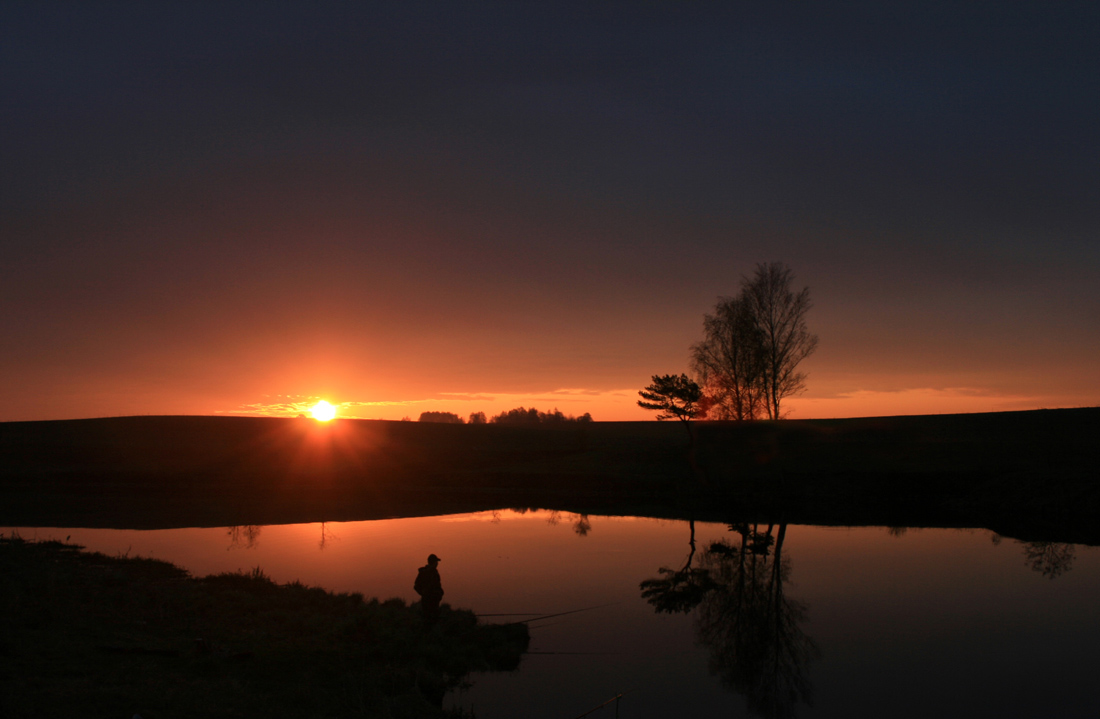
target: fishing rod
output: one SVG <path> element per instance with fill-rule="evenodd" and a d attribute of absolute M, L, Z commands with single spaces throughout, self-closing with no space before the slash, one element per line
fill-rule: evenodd
<path fill-rule="evenodd" d="M 524 655 L 563 655 L 586 656 L 595 656 L 618 655 L 622 654 L 624 652 L 588 652 L 578 651 L 574 652 L 568 651 L 526 651 Z"/>
<path fill-rule="evenodd" d="M 597 706 L 576 717 L 576 719 L 582 719 L 593 713 L 614 702 L 615 704 L 615 716 L 618 717 L 619 702 L 627 692 L 622 692 L 617 695 Z"/>
<path fill-rule="evenodd" d="M 528 617 L 530 618 L 517 621 L 512 623 L 526 623 L 563 616 L 613 606 L 620 603 L 610 603 L 608 604 L 600 605 L 557 613 L 549 614 L 527 613 L 495 613 L 475 614 L 478 618 L 485 617 Z"/>
<path fill-rule="evenodd" d="M 611 603 L 562 612 L 551 614 L 535 616 L 529 619 L 519 621 L 514 623 L 526 623 L 578 613 L 617 605 L 619 602 Z"/>

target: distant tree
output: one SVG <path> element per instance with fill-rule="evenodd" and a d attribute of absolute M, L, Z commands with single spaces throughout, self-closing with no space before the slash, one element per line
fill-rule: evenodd
<path fill-rule="evenodd" d="M 688 422 L 699 414 L 699 403 L 702 396 L 702 391 L 698 384 L 682 373 L 678 376 L 674 375 L 653 376 L 651 384 L 637 393 L 644 399 L 637 401 L 638 406 L 650 410 L 658 411 L 657 420 L 674 419 Z"/>
<path fill-rule="evenodd" d="M 692 346 L 692 366 L 700 378 L 712 408 L 709 416 L 720 419 L 750 420 L 765 417 L 777 420 L 782 417 L 782 400 L 805 389 L 805 374 L 797 372 L 798 365 L 816 349 L 818 338 L 809 332 L 805 318 L 812 305 L 807 287 L 796 294 L 790 289 L 794 273 L 782 263 L 759 264 L 752 279 L 743 278 L 740 295 L 720 299 L 713 314 L 704 317 L 704 340 Z"/>
<path fill-rule="evenodd" d="M 539 412 L 539 421 L 545 423 L 558 423 L 567 421 L 566 416 L 558 409 L 556 408 L 550 412 Z"/>
<path fill-rule="evenodd" d="M 591 414 L 587 413 L 579 417 L 572 415 L 563 414 L 559 409 L 556 408 L 550 412 L 538 412 L 539 422 L 546 423 L 577 422 L 592 422 Z"/>
<path fill-rule="evenodd" d="M 468 424 L 487 424 L 487 418 L 485 412 L 474 412 L 476 413 L 471 413 L 468 419 Z"/>
<path fill-rule="evenodd" d="M 460 424 L 464 423 L 463 419 L 456 414 L 449 412 L 439 412 L 432 411 L 421 413 L 418 420 L 420 422 L 439 423 Z"/>
<path fill-rule="evenodd" d="M 533 408 L 528 409 L 523 407 L 519 407 L 514 409 L 506 411 L 492 417 L 490 421 L 493 423 L 510 424 L 531 424 L 539 422 L 539 414 L 537 409 Z"/>
<path fill-rule="evenodd" d="M 542 412 L 534 408 L 519 407 L 494 416 L 489 421 L 493 423 L 514 424 L 554 423 L 577 422 L 592 422 L 591 415 L 587 413 L 578 418 L 572 415 L 566 415 L 556 408 L 550 412 Z"/>

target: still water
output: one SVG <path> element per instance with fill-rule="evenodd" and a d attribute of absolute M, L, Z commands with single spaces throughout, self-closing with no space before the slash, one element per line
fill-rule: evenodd
<path fill-rule="evenodd" d="M 24 539 L 66 539 L 104 553 L 149 556 L 171 561 L 198 575 L 259 567 L 274 579 L 414 601 L 413 579 L 429 553 L 439 554 L 446 603 L 482 614 L 487 622 L 555 615 L 531 621 L 532 649 L 516 673 L 476 675 L 470 688 L 447 697 L 449 705 L 470 708 L 482 719 L 519 716 L 571 719 L 621 694 L 622 699 L 589 716 L 652 717 L 687 716 L 1100 717 L 1100 553 L 1093 547 L 1002 539 L 986 530 L 954 530 L 695 524 L 693 552 L 688 522 L 639 518 L 583 516 L 544 511 L 502 511 L 438 517 L 339 523 L 143 531 L 53 528 L 15 529 Z"/>

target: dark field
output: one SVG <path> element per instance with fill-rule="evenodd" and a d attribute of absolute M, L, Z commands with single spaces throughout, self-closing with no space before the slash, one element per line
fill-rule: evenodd
<path fill-rule="evenodd" d="M 728 522 L 985 528 L 1025 541 L 1100 544 L 1100 408 L 1009 413 L 740 424 L 698 423 L 693 436 L 679 423 L 608 423 L 512 426 L 341 420 L 326 425 L 307 420 L 207 417 L 141 417 L 0 424 L 0 526 L 158 528 L 352 520 L 522 507 Z M 426 625 L 417 608 L 294 585 L 277 586 L 260 573 L 195 578 L 165 562 L 81 553 L 70 546 L 0 538 L 0 716 L 344 716 L 441 717 L 440 698 L 474 671 L 514 668 L 527 645 L 526 627 L 483 627 L 470 612 L 445 609 L 437 625 Z"/>
<path fill-rule="evenodd" d="M 350 520 L 520 507 L 733 521 L 746 519 L 841 525 L 978 526 L 1027 539 L 1100 543 L 1100 407 L 982 414 L 738 423 L 697 422 L 694 454 L 685 427 L 677 422 L 601 423 L 518 426 L 339 420 L 327 425 L 304 419 L 205 417 L 137 417 L 0 424 L 0 525 L 150 528 Z"/>

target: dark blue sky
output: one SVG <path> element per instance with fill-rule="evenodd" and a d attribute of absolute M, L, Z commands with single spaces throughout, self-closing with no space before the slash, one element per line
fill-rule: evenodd
<path fill-rule="evenodd" d="M 0 419 L 146 413 L 231 411 L 269 395 L 326 396 L 345 402 L 441 400 L 466 395 L 546 395 L 583 410 L 584 397 L 602 397 L 605 418 L 627 417 L 632 398 L 615 392 L 643 386 L 651 374 L 684 371 L 704 313 L 759 262 L 784 260 L 816 299 L 810 326 L 821 336 L 802 413 L 859 413 L 857 398 L 898 399 L 869 411 L 910 411 L 906 396 L 940 397 L 944 410 L 1100 404 L 1095 364 L 1100 340 L 1100 11 L 1092 4 L 926 3 L 760 10 L 706 3 L 554 4 L 120 3 L 8 2 L 0 15 L 0 225 L 3 373 L 15 390 Z"/>

